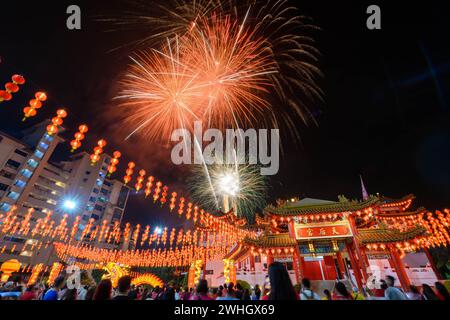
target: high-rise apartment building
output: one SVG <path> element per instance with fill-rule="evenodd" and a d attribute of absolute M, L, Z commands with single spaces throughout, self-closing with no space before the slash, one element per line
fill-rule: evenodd
<path fill-rule="evenodd" d="M 119 181 L 111 179 L 107 176 L 107 167 L 111 158 L 108 154 L 103 154 L 98 164 L 92 165 L 88 154 L 84 152 L 74 155 L 67 161 L 56 163 L 51 163 L 51 157 L 58 144 L 64 141 L 59 135 L 49 135 L 46 131 L 47 123 L 41 123 L 23 132 L 23 137 L 18 139 L 0 131 L 0 214 L 4 214 L 14 206 L 17 206 L 18 219 L 23 219 L 29 207 L 34 209 L 31 220 L 32 224 L 45 217 L 48 212 L 52 212 L 52 219 L 58 222 L 64 214 L 68 214 L 68 223 L 74 221 L 76 216 L 81 216 L 79 230 L 83 230 L 84 226 L 92 219 L 99 224 L 106 220 L 108 224 L 113 225 L 116 221 L 121 222 L 128 199 L 129 188 Z M 0 225 L 0 247 L 6 260 L 14 257 L 25 264 L 51 261 L 53 252 L 48 248 L 41 247 L 38 251 L 35 245 L 38 240 L 29 236 L 20 236 L 16 234 L 3 234 Z M 112 244 L 97 244 L 95 245 L 112 247 Z"/>

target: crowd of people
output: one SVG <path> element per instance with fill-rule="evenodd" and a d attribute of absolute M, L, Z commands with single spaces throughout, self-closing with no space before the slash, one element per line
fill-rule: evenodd
<path fill-rule="evenodd" d="M 363 300 L 367 299 L 380 300 L 450 300 L 450 294 L 446 287 L 440 282 L 435 282 L 435 289 L 424 283 L 420 290 L 415 286 L 411 285 L 410 289 L 407 293 L 395 286 L 395 277 L 387 276 L 385 280 L 381 281 L 379 288 L 370 290 L 366 288 L 362 294 L 357 288 L 348 289 L 344 282 L 336 281 L 332 290 L 324 289 L 322 296 L 313 290 L 310 279 L 303 278 L 300 286 L 294 287 L 283 263 L 275 262 L 269 266 L 269 282 L 262 286 L 256 285 L 252 288 L 245 288 L 239 283 L 235 284 L 230 283 L 214 288 L 209 287 L 206 279 L 200 280 L 196 288 L 183 288 L 171 285 L 160 287 L 151 288 L 144 286 L 133 286 L 131 276 L 124 276 L 119 279 L 115 288 L 110 279 L 103 279 L 95 286 L 84 286 L 72 289 L 67 286 L 66 278 L 62 275 L 56 278 L 50 288 L 44 285 L 34 285 L 26 286 L 22 284 L 20 277 L 15 277 L 12 281 L 2 284 L 0 288 L 0 298 L 5 299 L 34 300 L 241 300 L 245 301 L 256 300 Z"/>

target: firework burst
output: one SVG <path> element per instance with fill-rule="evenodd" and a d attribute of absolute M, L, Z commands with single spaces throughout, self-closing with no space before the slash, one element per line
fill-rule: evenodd
<path fill-rule="evenodd" d="M 181 128 L 191 129 L 194 120 L 198 120 L 199 111 L 205 96 L 205 92 L 195 81 L 197 75 L 193 74 L 190 69 L 183 65 L 179 59 L 180 52 L 178 46 L 173 47 L 169 42 L 163 51 L 152 50 L 148 52 L 142 52 L 132 58 L 133 62 L 125 78 L 121 83 L 124 88 L 116 99 L 121 99 L 121 104 L 128 114 L 125 118 L 126 125 L 134 128 L 127 138 L 140 131 L 151 139 L 168 139 L 174 129 Z"/>
<path fill-rule="evenodd" d="M 321 72 L 317 66 L 319 53 L 310 34 L 318 28 L 311 24 L 307 17 L 299 15 L 297 8 L 290 6 L 287 0 L 228 0 L 224 1 L 212 0 L 184 1 L 174 0 L 154 7 L 142 2 L 136 2 L 137 13 L 129 13 L 107 21 L 121 30 L 138 28 L 152 31 L 129 44 L 136 48 L 145 48 L 158 46 L 164 38 L 175 39 L 184 45 L 183 50 L 191 50 L 186 56 L 190 57 L 198 72 L 189 71 L 202 79 L 213 83 L 206 92 L 209 99 L 199 115 L 204 121 L 205 117 L 211 125 L 221 128 L 230 124 L 257 127 L 285 128 L 298 139 L 298 119 L 307 124 L 315 120 L 309 108 L 313 103 L 321 100 L 323 94 L 317 83 L 321 76 Z M 248 57 L 259 57 L 251 62 Z M 147 113 L 151 117 L 155 113 Z"/>
<path fill-rule="evenodd" d="M 221 164 L 203 166 L 199 165 L 193 167 L 191 176 L 188 179 L 188 185 L 191 197 L 204 208 L 212 212 L 217 211 L 226 211 L 232 208 L 239 217 L 244 217 L 249 221 L 253 220 L 256 212 L 265 207 L 267 196 L 267 178 L 261 175 L 259 166 L 246 164 L 233 164 L 231 165 Z"/>
<path fill-rule="evenodd" d="M 169 139 L 171 132 L 177 128 L 191 129 L 194 120 L 203 120 L 205 126 L 223 129 L 227 127 L 239 127 L 263 121 L 273 111 L 262 95 L 267 94 L 271 85 L 270 75 L 276 72 L 264 39 L 256 38 L 252 32 L 232 21 L 230 16 L 214 16 L 210 19 L 199 19 L 197 26 L 180 38 L 168 39 L 163 51 L 152 50 L 148 53 L 141 53 L 134 58 L 130 70 L 122 84 L 123 90 L 117 98 L 122 101 L 122 107 L 126 107 L 131 114 L 125 119 L 134 128 L 129 136 L 140 131 L 151 139 Z"/>

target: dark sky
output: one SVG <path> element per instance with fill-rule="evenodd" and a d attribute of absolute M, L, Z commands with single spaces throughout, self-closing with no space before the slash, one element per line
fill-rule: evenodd
<path fill-rule="evenodd" d="M 322 30 L 316 34 L 317 45 L 322 53 L 321 68 L 325 76 L 321 84 L 325 93 L 324 102 L 316 107 L 318 126 L 301 127 L 302 142 L 300 146 L 287 145 L 279 174 L 271 178 L 270 198 L 298 196 L 335 200 L 341 193 L 350 198 L 361 197 L 359 174 L 363 175 L 369 193 L 379 193 L 391 197 L 400 197 L 409 193 L 416 194 L 418 205 L 434 209 L 450 205 L 450 118 L 449 107 L 450 69 L 449 18 L 442 1 L 427 1 L 427 6 L 404 1 L 335 1 L 311 0 L 294 2 L 303 14 L 309 15 Z M 165 148 L 140 140 L 130 144 L 123 141 L 124 135 L 119 134 L 120 123 L 112 122 L 110 115 L 115 107 L 111 101 L 117 89 L 116 83 L 127 66 L 130 49 L 108 52 L 137 35 L 121 32 L 105 33 L 106 26 L 95 20 L 99 16 L 117 15 L 134 7 L 125 1 L 9 1 L 1 4 L 0 21 L 0 81 L 7 82 L 12 73 L 23 73 L 28 81 L 21 92 L 11 102 L 0 104 L 0 128 L 13 134 L 25 127 L 48 117 L 61 105 L 69 111 L 67 136 L 71 137 L 76 124 L 87 122 L 92 128 L 85 145 L 90 151 L 97 137 L 109 137 L 110 147 L 119 148 L 125 155 L 122 162 L 134 160 L 159 177 L 178 188 L 182 188 L 186 176 L 185 172 L 170 165 Z M 142 197 L 133 194 L 128 208 L 126 220 L 142 223 L 161 223 L 173 226 L 181 222 Z M 20 122 L 22 109 L 33 92 L 40 89 L 47 91 L 50 98 L 36 117 L 24 124 Z M 382 30 L 370 31 L 365 27 L 366 9 L 369 4 L 380 4 L 382 11 Z M 77 3 L 82 9 L 82 31 L 70 31 L 66 29 L 66 6 Z M 56 155 L 64 159 L 66 146 L 62 146 Z"/>

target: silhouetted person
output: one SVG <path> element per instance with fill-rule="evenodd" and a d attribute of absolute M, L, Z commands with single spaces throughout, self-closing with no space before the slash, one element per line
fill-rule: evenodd
<path fill-rule="evenodd" d="M 126 275 L 127 276 L 122 276 L 118 281 L 117 292 L 118 290 L 117 295 L 111 300 L 131 300 L 129 296 L 128 296 L 131 286 L 131 277 Z"/>
<path fill-rule="evenodd" d="M 107 279 L 103 279 L 105 280 L 101 280 L 101 281 L 95 290 L 95 291 L 93 295 L 92 300 L 110 300 L 112 295 L 112 284 L 111 280 Z"/>
<path fill-rule="evenodd" d="M 271 290 L 269 296 L 269 300 L 299 300 L 293 286 L 287 270 L 285 266 L 279 262 L 273 262 L 269 267 L 269 275 Z"/>
<path fill-rule="evenodd" d="M 438 296 L 435 293 L 431 287 L 427 284 L 422 284 L 422 293 L 426 301 L 427 300 L 439 300 Z"/>

